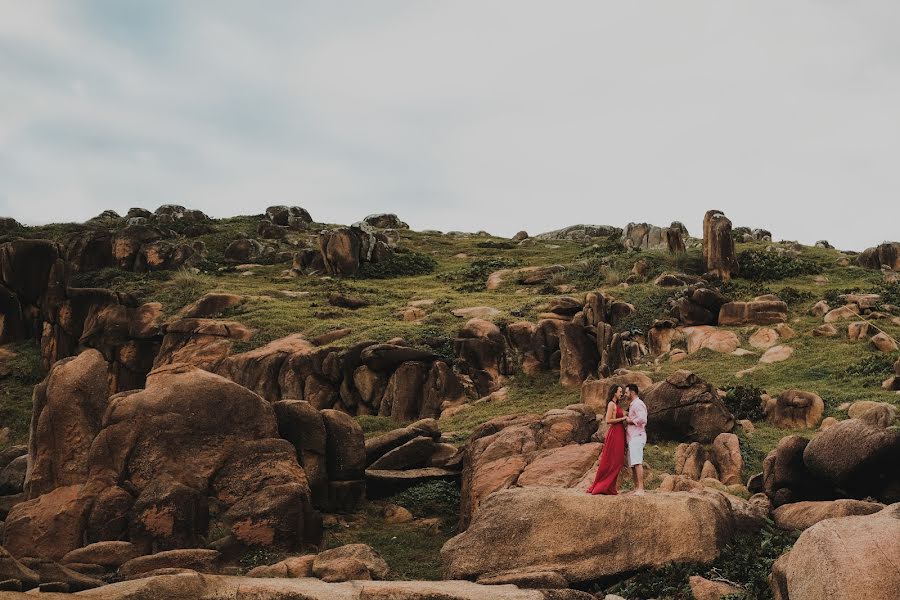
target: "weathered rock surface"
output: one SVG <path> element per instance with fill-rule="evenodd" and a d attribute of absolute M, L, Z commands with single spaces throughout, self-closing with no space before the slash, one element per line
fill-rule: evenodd
<path fill-rule="evenodd" d="M 670 375 L 667 379 L 641 391 L 641 396 L 648 408 L 648 420 L 647 431 L 649 439 L 689 440 L 703 442 L 710 442 L 721 433 L 729 432 L 735 427 L 735 420 L 711 385 L 688 371 L 680 370 Z"/>
<path fill-rule="evenodd" d="M 830 501 L 805 501 L 782 505 L 773 511 L 772 516 L 775 523 L 779 528 L 789 530 L 805 530 L 822 520 L 857 515 L 868 515 L 882 510 L 886 505 L 878 503 L 847 499 L 841 499 Z"/>
<path fill-rule="evenodd" d="M 489 497 L 480 507 L 468 529 L 445 544 L 441 552 L 444 573 L 449 578 L 476 578 L 514 572 L 555 571 L 573 583 L 593 580 L 646 567 L 655 567 L 674 562 L 711 562 L 734 532 L 734 520 L 726 499 L 691 493 L 650 493 L 643 496 L 590 496 L 582 490 L 530 487 L 501 491 Z"/>
<path fill-rule="evenodd" d="M 783 392 L 774 399 L 765 394 L 763 398 L 763 409 L 768 421 L 777 427 L 788 429 L 815 428 L 821 420 L 824 410 L 824 402 L 816 393 L 792 389 Z"/>
<path fill-rule="evenodd" d="M 735 252 L 734 242 L 731 231 L 732 227 L 731 221 L 725 217 L 721 211 L 711 210 L 705 214 L 703 226 L 703 264 L 704 272 L 713 273 L 723 280 L 728 280 L 734 274 L 738 273 L 738 265 Z"/>
<path fill-rule="evenodd" d="M 824 520 L 804 531 L 790 551 L 775 562 L 770 581 L 775 600 L 817 600 L 827 598 L 837 600 L 882 600 L 895 597 L 900 585 L 900 543 L 900 504 L 894 504 L 881 511 L 867 516 L 851 516 Z"/>
<path fill-rule="evenodd" d="M 757 300 L 748 302 L 729 302 L 721 307 L 718 317 L 718 325 L 727 326 L 768 325 L 779 323 L 784 323 L 787 319 L 787 304 L 779 300 Z"/>

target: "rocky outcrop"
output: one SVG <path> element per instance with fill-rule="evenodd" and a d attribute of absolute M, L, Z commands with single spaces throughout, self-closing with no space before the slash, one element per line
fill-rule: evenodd
<path fill-rule="evenodd" d="M 292 230 L 306 230 L 313 220 L 309 212 L 304 208 L 297 206 L 291 206 L 278 205 L 268 207 L 265 212 L 266 217 L 274 226 L 286 227 Z"/>
<path fill-rule="evenodd" d="M 256 394 L 219 376 L 186 365 L 170 365 L 152 372 L 145 389 L 110 396 L 104 414 L 98 404 L 104 393 L 98 388 L 57 417 L 50 432 L 42 433 L 43 415 L 68 399 L 67 390 L 84 388 L 81 379 L 94 381 L 90 368 L 101 368 L 99 359 L 86 355 L 55 368 L 46 386 L 48 397 L 35 429 L 31 471 L 25 485 L 31 499 L 12 507 L 3 530 L 4 546 L 14 555 L 58 559 L 87 543 L 108 540 L 127 540 L 145 552 L 198 546 L 212 523 L 227 529 L 235 542 L 246 546 L 267 545 L 290 549 L 317 538 L 308 482 L 292 444 L 280 438 L 273 408 Z M 360 432 L 358 454 L 363 455 Z M 75 439 L 80 445 L 68 446 Z"/>
<path fill-rule="evenodd" d="M 787 304 L 779 300 L 754 300 L 749 302 L 730 302 L 723 305 L 720 309 L 718 317 L 718 325 L 729 326 L 768 325 L 787 322 Z"/>
<path fill-rule="evenodd" d="M 674 253 L 684 252 L 684 238 L 688 237 L 688 232 L 684 225 L 679 222 L 674 222 L 667 228 L 651 225 L 647 223 L 630 223 L 626 226 L 622 235 L 622 242 L 625 247 L 644 250 L 653 249 L 668 249 Z"/>
<path fill-rule="evenodd" d="M 723 496 L 688 493 L 649 493 L 643 496 L 591 496 L 578 489 L 567 490 L 544 487 L 527 487 L 497 492 L 483 502 L 467 530 L 446 543 L 441 552 L 444 574 L 448 578 L 478 579 L 504 573 L 525 573 L 538 570 L 559 573 L 570 583 L 587 582 L 644 568 L 682 562 L 708 563 L 715 559 L 734 532 L 735 522 L 729 505 Z"/>
<path fill-rule="evenodd" d="M 876 270 L 880 269 L 884 266 L 895 271 L 900 270 L 900 243 L 896 242 L 886 242 L 874 247 L 868 248 L 857 256 L 857 264 L 862 267 Z"/>
<path fill-rule="evenodd" d="M 381 213 L 366 216 L 363 220 L 364 223 L 374 228 L 381 229 L 409 229 L 408 225 L 399 219 L 398 215 L 391 213 Z"/>
<path fill-rule="evenodd" d="M 900 504 L 895 504 L 868 516 L 850 516 L 824 520 L 804 531 L 790 550 L 775 562 L 770 579 L 773 595 L 776 600 L 816 600 L 824 598 L 839 600 L 879 600 L 894 597 L 900 586 L 900 543 Z"/>
<path fill-rule="evenodd" d="M 472 433 L 463 451 L 462 496 L 460 510 L 460 527 L 465 528 L 482 502 L 494 492 L 510 487 L 550 486 L 571 487 L 578 484 L 595 463 L 600 451 L 600 444 L 588 443 L 597 428 L 596 414 L 586 405 L 572 405 L 564 409 L 554 409 L 542 415 L 517 415 L 496 418 L 481 425 Z"/>
<path fill-rule="evenodd" d="M 620 234 L 622 230 L 613 226 L 605 225 L 597 225 L 577 224 L 556 230 L 539 234 L 533 237 L 540 240 L 571 240 L 578 241 L 580 240 L 600 237 L 605 238 Z"/>
<path fill-rule="evenodd" d="M 670 314 L 683 326 L 713 325 L 717 324 L 721 308 L 729 300 L 721 293 L 702 282 L 690 285 L 683 293 L 669 303 Z"/>
<path fill-rule="evenodd" d="M 348 227 L 341 227 L 323 231 L 319 233 L 319 247 L 325 270 L 329 275 L 344 276 L 351 276 L 356 274 L 362 264 L 367 262 L 376 263 L 388 259 L 393 253 L 387 236 L 364 223 L 358 223 Z"/>
<path fill-rule="evenodd" d="M 647 428 L 648 438 L 652 440 L 689 440 L 701 442 L 710 442 L 721 433 L 731 432 L 735 425 L 735 419 L 719 397 L 715 388 L 692 373 L 680 369 L 666 379 L 641 392 L 641 396 L 648 408 L 648 423 Z"/>
<path fill-rule="evenodd" d="M 718 278 L 726 280 L 738 272 L 738 266 L 732 234 L 732 225 L 730 220 L 726 218 L 722 212 L 717 210 L 710 210 L 705 214 L 703 228 L 704 232 L 703 239 L 703 264 L 704 272 L 713 274 Z"/>

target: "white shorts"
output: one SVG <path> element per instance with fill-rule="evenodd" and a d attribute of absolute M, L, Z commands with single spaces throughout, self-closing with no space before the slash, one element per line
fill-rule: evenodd
<path fill-rule="evenodd" d="M 627 453 L 628 459 L 628 466 L 630 467 L 643 464 L 643 453 L 646 443 L 646 439 L 642 438 L 634 438 L 628 442 L 628 449 Z"/>

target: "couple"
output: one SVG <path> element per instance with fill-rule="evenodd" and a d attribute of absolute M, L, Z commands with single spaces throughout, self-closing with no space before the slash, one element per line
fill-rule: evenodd
<path fill-rule="evenodd" d="M 633 494 L 644 495 L 643 476 L 643 451 L 646 441 L 647 407 L 638 395 L 639 391 L 635 384 L 627 384 L 624 388 L 619 385 L 613 385 L 609 393 L 605 421 L 609 425 L 602 450 L 600 461 L 593 485 L 586 491 L 591 494 L 616 495 L 618 475 L 624 463 L 627 443 L 628 464 L 631 468 L 635 485 Z M 619 404 L 624 398 L 630 401 L 627 418 Z"/>

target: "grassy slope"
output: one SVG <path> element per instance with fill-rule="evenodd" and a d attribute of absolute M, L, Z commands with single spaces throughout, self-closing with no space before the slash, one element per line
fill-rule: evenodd
<path fill-rule="evenodd" d="M 433 274 L 389 279 L 280 278 L 288 263 L 257 267 L 249 277 L 230 269 L 217 271 L 225 246 L 241 232 L 252 234 L 259 217 L 238 217 L 217 222 L 217 231 L 200 238 L 207 244 L 211 269 L 199 276 L 183 273 L 136 274 L 108 271 L 80 276 L 77 284 L 105 286 L 135 293 L 140 299 L 162 301 L 169 315 L 208 291 L 227 291 L 245 296 L 245 303 L 228 316 L 260 330 L 244 350 L 299 331 L 312 336 L 343 327 L 353 331 L 339 345 L 366 339 L 381 341 L 400 336 L 416 344 L 428 338 L 452 338 L 463 321 L 449 314 L 452 308 L 486 305 L 501 310 L 498 320 L 535 319 L 546 301 L 559 294 L 549 286 L 520 286 L 511 281 L 495 292 L 484 289 L 482 277 L 466 278 L 462 272 L 476 259 L 502 259 L 522 266 L 564 264 L 571 267 L 552 282 L 575 284 L 578 294 L 600 287 L 618 298 L 635 304 L 639 311 L 630 324 L 644 326 L 659 314 L 669 293 L 649 283 L 620 287 L 637 257 L 649 261 L 652 276 L 666 270 L 699 271 L 699 248 L 676 260 L 659 251 L 604 256 L 603 247 L 591 253 L 573 242 L 538 242 L 535 246 L 506 249 L 478 247 L 490 238 L 478 237 L 461 238 L 415 232 L 401 232 L 401 247 L 432 256 L 438 264 Z M 801 257 L 822 264 L 828 283 L 819 286 L 810 275 L 761 284 L 736 279 L 731 291 L 737 300 L 790 287 L 806 297 L 791 305 L 790 324 L 800 336 L 788 342 L 796 351 L 787 362 L 762 366 L 741 380 L 735 372 L 757 365 L 757 356 L 739 357 L 702 351 L 677 364 L 649 360 L 639 367 L 658 380 L 677 369 L 689 369 L 719 387 L 737 384 L 757 386 L 773 394 L 792 387 L 819 393 L 826 402 L 826 414 L 841 418 L 845 415 L 835 410 L 841 402 L 872 398 L 900 405 L 900 396 L 879 389 L 880 381 L 889 375 L 888 362 L 857 376 L 852 369 L 879 354 L 866 342 L 811 337 L 810 332 L 822 322 L 806 313 L 815 300 L 849 290 L 873 291 L 881 280 L 881 273 L 834 265 L 840 253 L 831 249 L 803 248 Z M 367 511 L 352 528 L 329 531 L 329 544 L 357 541 L 371 543 L 386 553 L 398 577 L 436 578 L 437 553 L 447 534 L 423 536 L 416 525 L 385 525 Z M 441 423 L 444 431 L 460 444 L 479 423 L 503 414 L 544 411 L 579 401 L 579 392 L 561 388 L 552 373 L 531 377 L 511 377 L 507 402 L 477 404 Z M 20 442 L 26 433 L 31 387 L 38 380 L 36 351 L 28 343 L 14 347 L 18 354 L 14 377 L 2 381 L 0 416 Z M 747 474 L 760 471 L 762 458 L 786 432 L 758 422 L 755 435 L 746 439 Z M 673 471 L 675 443 L 649 446 L 646 459 L 656 473 Z M 423 322 L 407 323 L 398 319 L 396 311 L 416 299 L 434 299 Z M 372 303 L 356 311 L 329 306 L 327 296 L 334 291 L 364 297 Z M 369 436 L 398 426 L 389 419 L 363 416 L 360 421 Z M 59 238 L 78 226 L 60 225 L 33 229 L 29 236 Z M 293 235 L 281 250 L 314 245 L 312 234 Z M 744 346 L 756 327 L 736 329 Z M 878 325 L 897 338 L 900 328 L 879 320 Z M 766 244 L 738 244 L 738 251 L 763 248 Z M 280 292 L 309 292 L 302 298 L 288 298 Z"/>

